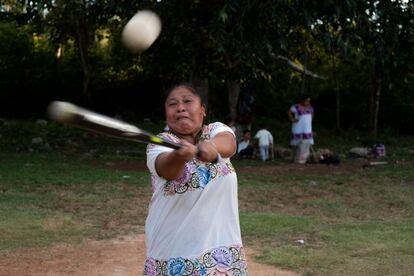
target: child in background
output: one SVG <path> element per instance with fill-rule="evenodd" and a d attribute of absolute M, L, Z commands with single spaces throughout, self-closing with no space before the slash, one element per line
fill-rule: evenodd
<path fill-rule="evenodd" d="M 269 159 L 269 146 L 273 145 L 273 137 L 271 133 L 266 129 L 263 127 L 261 127 L 261 128 L 257 133 L 255 136 L 256 139 L 258 139 L 259 148 L 260 152 L 260 157 L 262 161 L 265 161 Z"/>

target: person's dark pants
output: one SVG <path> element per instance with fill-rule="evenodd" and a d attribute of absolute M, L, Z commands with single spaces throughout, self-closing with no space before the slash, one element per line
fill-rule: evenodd
<path fill-rule="evenodd" d="M 252 157 L 253 155 L 253 149 L 254 151 L 253 147 L 248 146 L 248 147 L 240 151 L 238 154 L 240 157 Z"/>

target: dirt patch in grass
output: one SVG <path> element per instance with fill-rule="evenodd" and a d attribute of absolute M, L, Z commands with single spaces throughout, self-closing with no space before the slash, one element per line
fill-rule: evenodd
<path fill-rule="evenodd" d="M 354 172 L 362 168 L 367 162 L 363 160 L 354 159 L 353 162 L 348 162 L 337 165 L 313 164 L 293 164 L 295 163 L 277 165 L 264 163 L 262 166 L 246 166 L 242 165 L 237 167 L 237 172 L 242 173 L 250 173 L 266 175 L 275 175 L 296 174 L 321 176 L 332 175 L 345 174 Z"/>
<path fill-rule="evenodd" d="M 254 166 L 245 165 L 240 161 L 237 167 L 237 173 L 250 173 L 272 175 L 290 174 L 295 173 L 295 174 L 316 175 L 321 176 L 326 175 L 352 173 L 362 168 L 369 162 L 365 160 L 354 159 L 352 162 L 344 162 L 339 165 L 311 164 L 296 164 L 292 163 L 284 164 L 277 164 L 265 163 L 262 165 L 252 165 Z M 87 162 L 92 165 L 100 165 L 114 170 L 125 171 L 147 171 L 146 160 L 121 160 L 106 162 L 104 162 L 94 159 Z"/>
<path fill-rule="evenodd" d="M 43 248 L 35 248 L 21 249 L 1 255 L 0 262 L 1 271 L 0 275 L 86 275 L 92 276 L 97 275 L 115 275 L 119 276 L 138 275 L 142 275 L 146 255 L 144 234 L 137 234 L 109 240 L 95 241 L 91 240 L 78 245 L 60 244 Z M 274 275 L 285 276 L 293 276 L 297 275 L 295 272 L 279 269 L 275 267 L 258 263 L 255 261 L 256 251 L 251 248 L 247 248 L 248 267 L 251 275 L 264 276 L 270 276 Z"/>

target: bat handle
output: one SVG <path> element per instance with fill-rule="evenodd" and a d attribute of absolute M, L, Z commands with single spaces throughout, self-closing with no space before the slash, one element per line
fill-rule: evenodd
<path fill-rule="evenodd" d="M 164 143 L 163 144 L 168 147 L 173 148 L 171 149 L 177 150 L 181 148 L 181 144 L 176 143 L 174 142 L 168 141 L 164 141 Z"/>

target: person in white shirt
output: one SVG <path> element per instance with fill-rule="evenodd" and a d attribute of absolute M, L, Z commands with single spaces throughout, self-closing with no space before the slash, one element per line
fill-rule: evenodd
<path fill-rule="evenodd" d="M 243 133 L 243 137 L 241 141 L 238 144 L 237 152 L 240 157 L 251 157 L 253 154 L 254 149 L 250 142 L 251 136 L 251 131 L 249 130 L 244 130 Z"/>
<path fill-rule="evenodd" d="M 256 134 L 255 137 L 258 141 L 260 152 L 260 157 L 262 161 L 264 161 L 268 160 L 269 156 L 269 146 L 272 145 L 273 145 L 273 137 L 271 133 L 266 129 L 262 127 Z"/>

